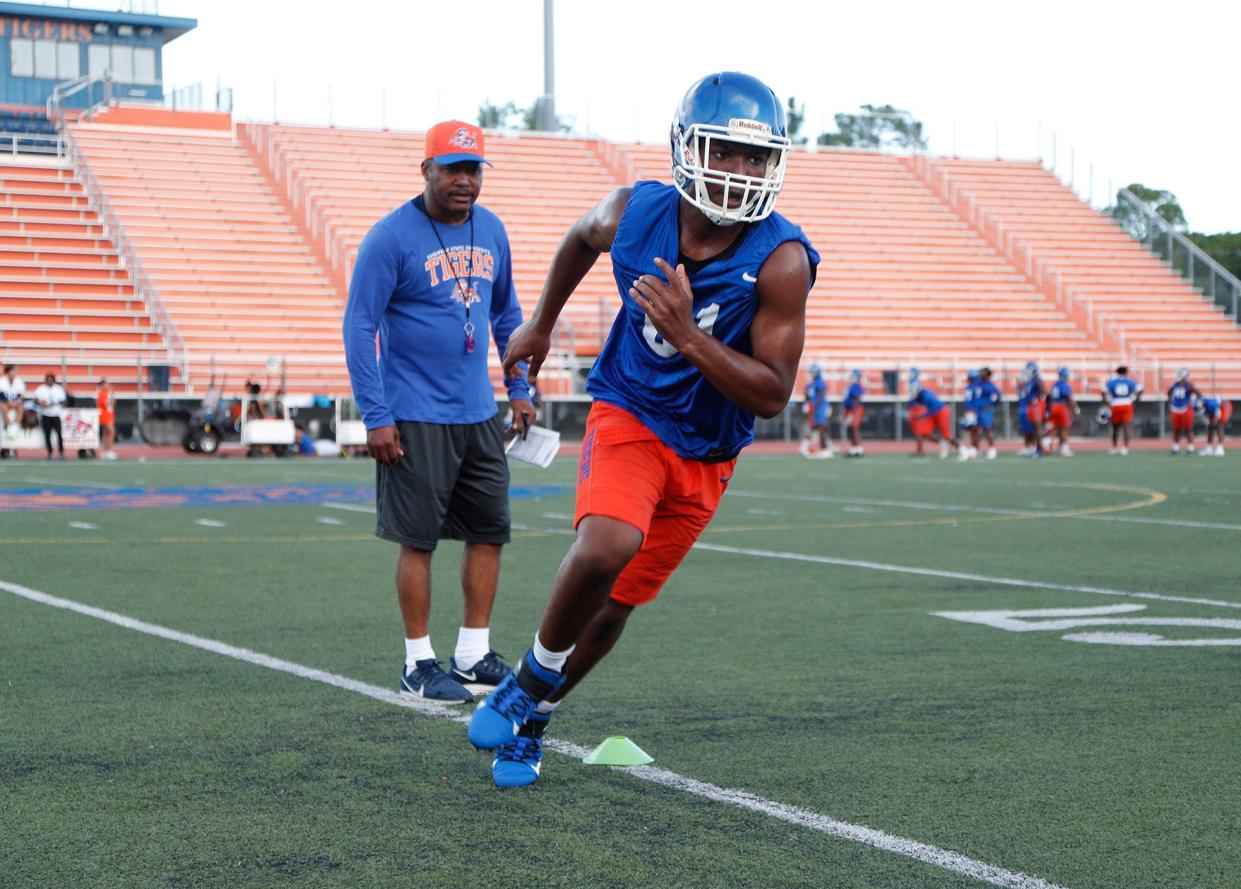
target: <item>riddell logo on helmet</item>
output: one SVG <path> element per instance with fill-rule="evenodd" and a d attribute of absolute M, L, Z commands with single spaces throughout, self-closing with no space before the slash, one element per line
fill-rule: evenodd
<path fill-rule="evenodd" d="M 477 148 L 477 142 L 471 132 L 467 128 L 463 127 L 458 129 L 448 141 L 449 144 L 468 150 L 472 150 Z"/>
<path fill-rule="evenodd" d="M 748 119 L 729 119 L 729 130 L 747 130 L 762 133 L 766 135 L 771 135 L 771 125 L 759 121 Z"/>

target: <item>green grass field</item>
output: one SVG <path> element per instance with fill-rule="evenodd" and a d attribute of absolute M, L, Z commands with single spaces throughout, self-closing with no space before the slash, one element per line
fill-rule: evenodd
<path fill-rule="evenodd" d="M 0 886 L 835 887 L 1235 887 L 1241 884 L 1241 465 L 1234 459 L 1171 458 L 1162 453 L 967 464 L 893 456 L 817 462 L 782 456 L 744 456 L 717 519 L 657 602 L 635 615 L 616 650 L 564 705 L 550 728 L 560 751 L 585 751 L 610 735 L 627 735 L 656 759 L 648 770 L 605 769 L 553 751 L 535 788 L 500 793 L 490 785 L 488 756 L 469 747 L 462 723 L 392 701 L 404 652 L 392 583 L 395 549 L 375 538 L 367 505 L 338 496 L 373 479 L 369 461 L 188 460 L 139 464 L 0 463 L 0 503 L 22 490 L 112 498 L 123 488 L 247 487 L 237 505 L 0 512 Z M 512 660 L 528 647 L 553 573 L 567 547 L 575 463 L 561 459 L 550 470 L 514 469 L 514 541 L 507 550 L 491 639 Z M 435 561 L 432 639 L 446 660 L 460 619 L 459 544 L 444 543 Z M 117 615 L 352 680 L 349 688 L 245 660 L 115 622 Z M 255 506 L 253 492 L 310 485 L 312 502 Z M 1108 608 L 1091 614 L 950 618 L 938 613 Z M 60 599 L 103 610 L 74 613 Z"/>

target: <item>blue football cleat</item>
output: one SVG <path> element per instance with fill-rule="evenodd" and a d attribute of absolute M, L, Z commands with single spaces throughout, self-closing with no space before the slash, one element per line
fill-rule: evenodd
<path fill-rule="evenodd" d="M 498 653 L 492 650 L 467 670 L 462 668 L 453 656 L 450 660 L 449 676 L 472 692 L 480 694 L 489 691 L 500 684 L 503 679 L 512 672 L 512 667 L 504 661 Z"/>
<path fill-rule="evenodd" d="M 508 675 L 474 710 L 468 732 L 469 741 L 478 749 L 492 750 L 513 739 L 539 702 L 546 699 L 565 682 L 565 674 L 546 669 L 536 662 L 531 652 L 527 652 L 519 664 L 517 671 Z"/>
<path fill-rule="evenodd" d="M 434 659 L 419 660 L 413 669 L 405 667 L 402 673 L 400 688 L 402 694 L 448 703 L 469 703 L 474 701 L 474 697 L 463 685 L 451 678 L 441 668 L 438 661 Z"/>
<path fill-rule="evenodd" d="M 543 750 L 542 737 L 550 718 L 550 714 L 536 712 L 530 715 L 518 736 L 497 748 L 492 765 L 492 778 L 497 788 L 505 789 L 527 786 L 534 783 L 540 776 Z"/>

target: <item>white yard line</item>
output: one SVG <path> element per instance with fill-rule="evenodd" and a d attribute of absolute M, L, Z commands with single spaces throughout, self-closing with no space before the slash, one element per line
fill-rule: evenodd
<path fill-rule="evenodd" d="M 741 790 L 724 788 L 661 769 L 645 766 L 621 770 L 632 777 L 807 828 L 831 836 L 867 845 L 1007 889 L 1063 889 L 1055 884 L 1020 872 L 1010 871 L 955 852 L 860 825 L 848 823 L 806 809 L 775 802 Z M 393 691 L 247 649 L 163 627 L 0 580 L 0 589 L 28 600 L 100 620 L 135 631 L 363 695 L 385 703 L 410 709 L 422 714 L 465 724 L 470 720 L 460 709 L 403 696 Z M 588 748 L 550 738 L 545 745 L 552 751 L 580 760 L 590 752 Z"/>

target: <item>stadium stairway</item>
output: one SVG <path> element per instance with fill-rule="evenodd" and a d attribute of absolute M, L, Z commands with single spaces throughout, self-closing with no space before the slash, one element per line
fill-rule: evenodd
<path fill-rule="evenodd" d="M 231 390 L 250 378 L 264 383 L 268 392 L 280 384 L 273 359 L 282 360 L 289 394 L 336 394 L 349 392 L 340 334 L 343 297 L 243 147 L 234 140 L 232 129 L 206 129 L 153 125 L 159 118 L 103 114 L 89 122 L 72 125 L 71 134 L 98 179 L 187 347 L 191 391 L 203 392 L 212 371 L 229 378 Z"/>
<path fill-rule="evenodd" d="M 1163 391 L 1171 384 L 1176 367 L 1189 366 L 1202 386 L 1210 381 L 1215 391 L 1235 397 L 1241 394 L 1241 328 L 1221 309 L 1123 231 L 1110 218 L 1089 207 L 1038 162 L 909 158 L 904 162 L 1013 262 L 1044 278 L 1049 297 L 1089 314 L 1091 327 L 1101 328 L 1120 339 L 1122 352 L 1148 390 Z"/>
<path fill-rule="evenodd" d="M 31 389 L 50 371 L 60 377 L 71 394 L 92 394 L 99 379 L 106 376 L 119 394 L 137 390 L 143 366 L 172 364 L 164 337 L 152 327 L 151 320 L 97 215 L 71 169 L 44 161 L 39 162 L 16 155 L 11 161 L 0 162 L 0 360 L 19 364 L 19 371 Z"/>

